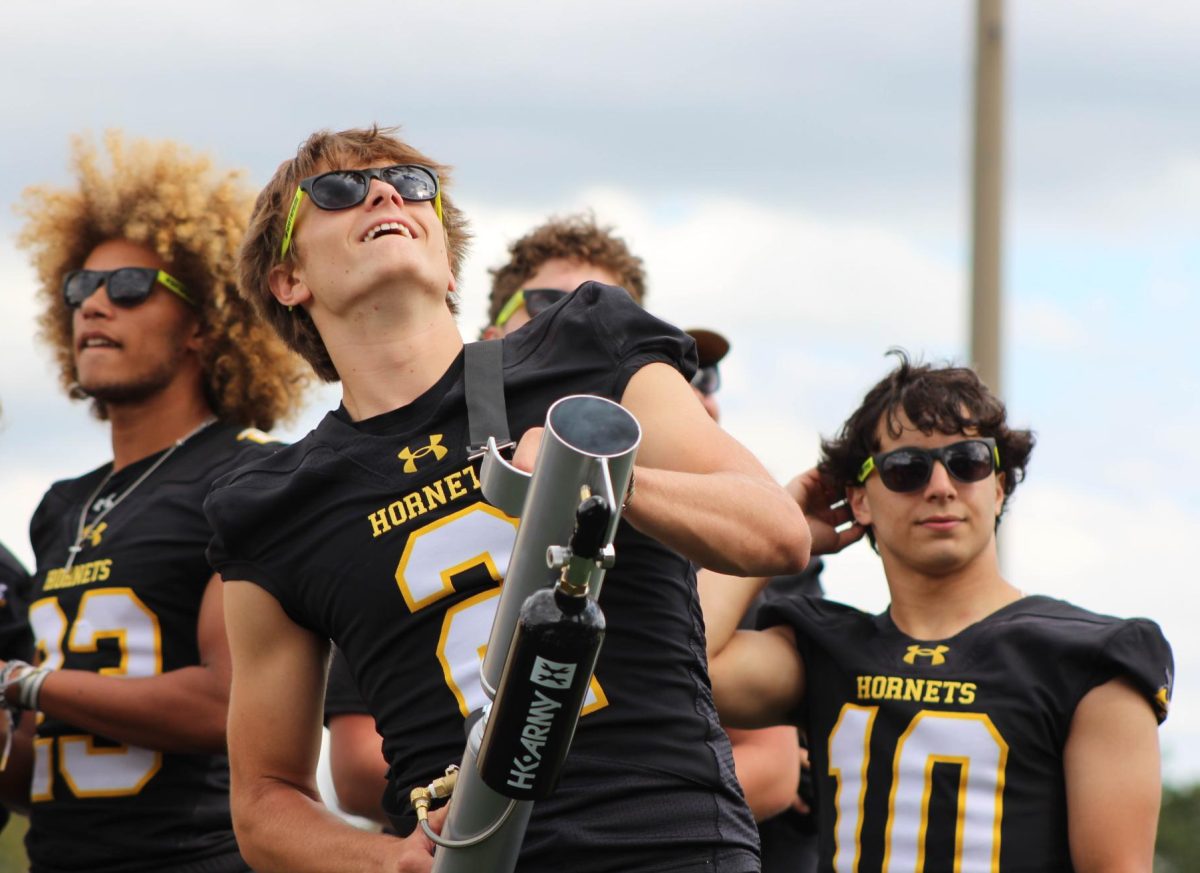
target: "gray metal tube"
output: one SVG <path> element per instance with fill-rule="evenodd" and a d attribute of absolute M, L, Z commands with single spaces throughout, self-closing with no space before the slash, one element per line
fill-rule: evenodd
<path fill-rule="evenodd" d="M 464 839 L 483 832 L 503 815 L 511 800 L 495 792 L 484 783 L 478 772 L 477 757 L 484 729 L 484 719 L 478 719 L 470 732 L 453 797 L 441 835 L 451 839 Z M 496 833 L 474 846 L 450 849 L 439 847 L 435 851 L 433 873 L 501 873 L 514 870 L 533 805 L 533 801 L 518 802 L 510 817 Z"/>
<path fill-rule="evenodd" d="M 520 610 L 526 598 L 536 590 L 553 585 L 557 574 L 547 567 L 546 554 L 549 546 L 568 544 L 584 485 L 609 498 L 614 511 L 607 539 L 611 542 L 619 522 L 619 510 L 633 469 L 635 454 L 641 438 L 641 427 L 629 411 L 605 398 L 576 394 L 557 401 L 547 412 L 546 426 L 538 458 L 527 491 L 516 538 L 481 671 L 484 690 L 493 698 L 502 673 Z M 593 581 L 592 597 L 597 596 L 603 577 L 601 573 Z M 483 483 L 485 496 L 491 499 L 488 476 Z"/>
<path fill-rule="evenodd" d="M 544 436 L 532 476 L 519 472 L 500 457 L 492 440 L 481 473 L 484 496 L 509 514 L 523 501 L 517 534 L 480 675 L 485 691 L 494 700 L 522 606 L 529 595 L 554 583 L 557 574 L 547 566 L 548 547 L 568 545 L 584 486 L 592 493 L 604 495 L 614 509 L 606 540 L 613 540 L 642 432 L 636 419 L 617 403 L 595 396 L 577 395 L 561 399 L 548 410 Z M 482 718 L 472 727 L 442 835 L 453 840 L 467 839 L 485 831 L 501 818 L 511 801 L 488 787 L 479 775 L 477 760 L 486 720 Z M 531 801 L 519 802 L 507 821 L 491 836 L 472 847 L 435 849 L 433 873 L 510 873 L 514 870 L 533 806 Z M 597 595 L 604 571 L 598 567 L 589 586 L 589 596 Z"/>

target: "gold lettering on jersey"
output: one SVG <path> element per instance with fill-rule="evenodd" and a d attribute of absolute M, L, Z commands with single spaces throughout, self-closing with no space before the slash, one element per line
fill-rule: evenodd
<path fill-rule="evenodd" d="M 856 679 L 857 700 L 890 700 L 910 702 L 971 705 L 976 699 L 977 687 L 975 683 L 952 680 L 942 680 L 906 677 L 859 675 Z"/>
<path fill-rule="evenodd" d="M 407 446 L 398 453 L 398 458 L 405 462 L 402 469 L 407 473 L 413 473 L 417 471 L 417 460 L 433 454 L 435 462 L 444 458 L 450 451 L 441 445 L 443 434 L 434 434 L 429 437 L 428 444 L 413 451 Z"/>
<path fill-rule="evenodd" d="M 64 568 L 53 569 L 48 572 L 44 586 L 45 591 L 69 588 L 92 583 L 107 581 L 111 576 L 112 559 L 103 559 L 75 565 L 68 570 Z"/>
<path fill-rule="evenodd" d="M 481 489 L 481 485 L 473 467 L 468 466 L 461 470 L 455 471 L 432 483 L 406 494 L 385 506 L 371 513 L 367 517 L 372 529 L 372 536 L 376 538 L 408 521 L 419 517 L 438 507 L 449 503 Z"/>
<path fill-rule="evenodd" d="M 949 652 L 949 646 L 939 645 L 933 648 L 923 647 L 919 645 L 909 645 L 903 658 L 904 662 L 911 665 L 916 664 L 918 658 L 929 658 L 929 666 L 940 666 L 946 662 L 945 653 Z"/>

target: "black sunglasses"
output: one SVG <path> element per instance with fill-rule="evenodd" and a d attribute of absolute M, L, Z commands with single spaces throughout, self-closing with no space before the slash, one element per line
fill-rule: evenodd
<path fill-rule="evenodd" d="M 522 288 L 517 291 L 506 303 L 499 312 L 494 322 L 494 326 L 502 327 L 523 305 L 531 319 L 535 317 L 566 297 L 569 292 L 557 289 L 539 288 L 528 289 Z"/>
<path fill-rule="evenodd" d="M 145 302 L 157 282 L 192 306 L 197 306 L 196 301 L 188 295 L 182 282 L 162 270 L 143 267 L 126 267 L 108 271 L 83 269 L 70 271 L 63 277 L 62 288 L 63 299 L 70 308 L 79 308 L 101 285 L 105 286 L 109 298 L 113 304 L 124 307 L 133 307 Z"/>
<path fill-rule="evenodd" d="M 386 167 L 355 170 L 336 170 L 304 178 L 300 182 L 288 213 L 281 250 L 281 259 L 286 256 L 292 240 L 296 218 L 303 197 L 306 193 L 317 207 L 327 211 L 342 210 L 361 204 L 367 197 L 372 179 L 378 179 L 393 187 L 403 199 L 415 202 L 434 201 L 434 207 L 439 221 L 443 220 L 439 181 L 435 170 L 419 165 L 399 164 Z"/>
<path fill-rule="evenodd" d="M 882 482 L 889 490 L 902 493 L 914 491 L 923 487 L 930 481 L 935 461 L 940 461 L 952 477 L 964 483 L 981 481 L 1000 468 L 999 452 L 994 439 L 981 437 L 964 440 L 934 449 L 904 447 L 869 457 L 864 461 L 857 478 L 858 483 L 863 484 L 873 471 L 878 470 Z"/>
<path fill-rule="evenodd" d="M 720 387 L 720 373 L 716 364 L 705 366 L 700 366 L 689 383 L 703 395 L 708 396 L 714 395 Z"/>

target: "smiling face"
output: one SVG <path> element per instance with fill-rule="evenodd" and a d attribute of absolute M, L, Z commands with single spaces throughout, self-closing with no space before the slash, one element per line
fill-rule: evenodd
<path fill-rule="evenodd" d="M 1002 474 L 993 473 L 979 482 L 961 482 L 950 475 L 942 463 L 937 461 L 927 485 L 914 491 L 903 493 L 891 491 L 883 484 L 878 473 L 872 473 L 862 486 L 848 488 L 851 507 L 859 523 L 872 526 L 880 554 L 890 575 L 896 571 L 912 571 L 928 577 L 940 577 L 964 571 L 976 566 L 995 568 L 995 527 L 1004 499 Z M 898 417 L 901 433 L 893 437 L 881 421 L 877 429 L 880 453 L 903 447 L 938 448 L 961 440 L 970 434 L 923 433 L 901 412 Z"/>
<path fill-rule="evenodd" d="M 361 204 L 342 210 L 323 210 L 306 198 L 299 208 L 294 232 L 295 266 L 281 265 L 271 272 L 271 288 L 277 299 L 286 306 L 314 303 L 309 312 L 317 319 L 317 308 L 341 313 L 381 289 L 388 295 L 396 294 L 396 288 L 415 289 L 444 307 L 446 297 L 455 287 L 443 229 L 431 201 L 417 202 L 405 201 L 394 187 L 379 179 L 371 179 L 367 197 Z M 389 166 L 392 161 L 383 161 L 370 166 Z"/>
<path fill-rule="evenodd" d="M 199 357 L 201 346 L 199 325 L 194 309 L 163 287 L 157 285 L 144 302 L 132 307 L 120 307 L 112 304 L 103 285 L 74 310 L 72 318 L 73 347 L 77 380 L 84 391 L 111 406 L 144 401 L 175 384 L 190 380 L 200 392 L 201 367 Z M 82 266 L 92 270 L 111 270 L 127 267 L 148 267 L 172 272 L 170 266 L 149 249 L 124 240 L 109 240 L 93 249 Z"/>

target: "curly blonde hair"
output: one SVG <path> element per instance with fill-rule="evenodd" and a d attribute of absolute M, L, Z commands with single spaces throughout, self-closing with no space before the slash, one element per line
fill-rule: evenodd
<path fill-rule="evenodd" d="M 324 382 L 335 382 L 340 376 L 314 323 L 301 306 L 291 310 L 279 304 L 270 291 L 269 278 L 272 267 L 281 262 L 279 254 L 285 231 L 286 218 L 301 179 L 334 168 L 362 168 L 384 160 L 396 164 L 419 164 L 433 169 L 439 178 L 443 211 L 443 224 L 452 274 L 458 279 L 471 236 L 466 218 L 447 192 L 451 168 L 432 160 L 395 136 L 400 128 L 375 126 L 334 132 L 323 129 L 312 134 L 298 149 L 295 157 L 282 163 L 257 199 L 239 261 L 240 292 L 251 301 L 289 347 L 301 355 Z M 294 240 L 285 260 L 294 261 L 299 255 L 298 245 Z M 450 311 L 457 314 L 457 297 L 452 294 L 446 298 Z"/>
<path fill-rule="evenodd" d="M 247 225 L 253 195 L 242 185 L 239 171 L 217 171 L 210 158 L 171 141 L 128 140 L 117 130 L 104 135 L 107 162 L 90 138 L 75 136 L 72 141 L 72 166 L 77 184 L 73 189 L 40 185 L 26 189 L 17 210 L 27 218 L 17 244 L 31 253 L 43 308 L 39 317 L 40 337 L 52 347 L 60 369 L 60 382 L 72 397 L 79 398 L 72 337 L 72 310 L 64 301 L 60 290 L 63 274 L 80 266 L 96 245 L 120 238 L 155 252 L 198 300 L 197 312 L 204 340 L 201 355 L 206 399 L 220 420 L 266 429 L 294 415 L 309 379 L 301 363 L 256 316 L 251 305 L 236 293 L 237 253 Z M 93 398 L 93 413 L 102 420 L 108 417 L 107 405 Z"/>

